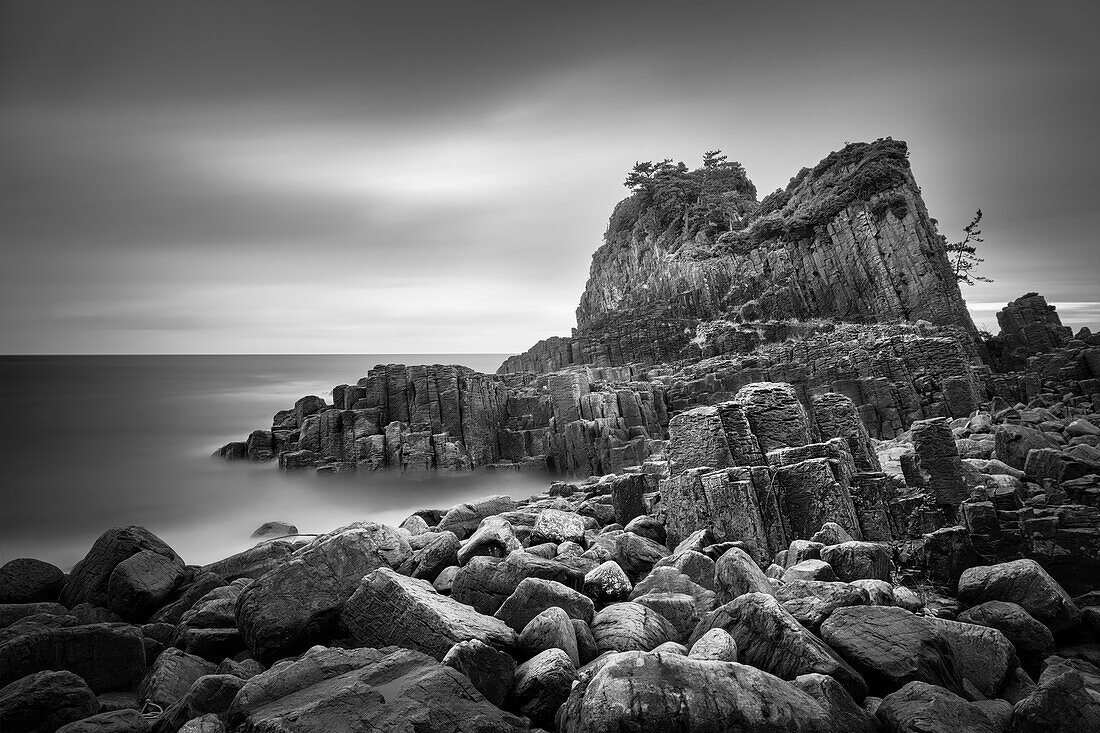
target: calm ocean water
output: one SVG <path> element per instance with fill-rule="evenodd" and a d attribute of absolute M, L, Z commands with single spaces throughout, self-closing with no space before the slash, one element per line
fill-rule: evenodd
<path fill-rule="evenodd" d="M 281 473 L 271 464 L 228 463 L 210 458 L 210 453 L 225 442 L 242 439 L 253 429 L 270 425 L 272 415 L 306 394 L 318 394 L 331 403 L 332 386 L 355 382 L 377 363 L 457 363 L 492 373 L 507 355 L 378 355 L 122 356 L 36 356 L 0 357 L 0 393 L 7 417 L 0 428 L 3 502 L 0 506 L 0 563 L 18 557 L 38 557 L 67 569 L 84 555 L 96 537 L 110 526 L 142 524 L 163 538 L 189 563 L 202 564 L 251 546 L 250 533 L 266 520 L 293 522 L 303 532 L 322 532 L 361 518 L 395 524 L 420 507 L 444 507 L 479 496 L 504 493 L 520 498 L 542 490 L 547 482 L 516 476 L 439 474 L 418 481 L 391 475 L 340 477 Z"/>

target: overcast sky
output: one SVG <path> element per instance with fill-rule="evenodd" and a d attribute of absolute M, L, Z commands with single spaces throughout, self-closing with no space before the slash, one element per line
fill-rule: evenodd
<path fill-rule="evenodd" d="M 985 211 L 984 273 L 997 281 L 964 290 L 979 326 L 996 330 L 993 312 L 1008 300 L 1035 289 L 1057 304 L 1067 324 L 1100 323 L 1095 211 L 1100 195 L 1096 134 L 1100 63 L 1096 3 L 750 3 L 439 2 L 65 2 L 0 0 L 0 353 L 316 353 L 515 352 L 550 334 L 568 335 L 591 260 L 633 161 L 671 157 L 693 162 L 714 147 L 743 163 L 763 196 L 846 142 L 889 136 L 909 142 L 914 172 L 942 232 L 955 239 L 978 206 Z"/>

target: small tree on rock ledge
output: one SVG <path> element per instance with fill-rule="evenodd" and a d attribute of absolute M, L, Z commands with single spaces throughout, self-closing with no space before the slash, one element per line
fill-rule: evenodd
<path fill-rule="evenodd" d="M 983 214 L 979 208 L 972 220 L 964 229 L 965 236 L 963 240 L 946 244 L 946 251 L 953 268 L 955 277 L 959 282 L 969 285 L 974 285 L 976 281 L 987 282 L 994 282 L 991 279 L 971 272 L 976 265 L 983 263 L 984 259 L 976 256 L 976 244 L 985 241 L 981 236 L 980 224 Z"/>

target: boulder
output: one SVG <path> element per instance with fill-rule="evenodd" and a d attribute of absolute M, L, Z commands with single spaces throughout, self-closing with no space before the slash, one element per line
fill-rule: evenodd
<path fill-rule="evenodd" d="M 583 517 L 573 512 L 568 512 L 555 509 L 544 509 L 539 514 L 534 524 L 533 533 L 536 541 L 559 543 L 568 541 L 583 544 L 585 528 Z"/>
<path fill-rule="evenodd" d="M 501 495 L 481 499 L 474 502 L 456 505 L 447 511 L 438 524 L 439 531 L 453 531 L 460 540 L 469 537 L 486 517 L 512 511 L 516 508 L 516 504 L 510 497 Z"/>
<path fill-rule="evenodd" d="M 659 545 L 665 545 L 667 540 L 667 533 L 663 522 L 649 515 L 640 515 L 629 521 L 623 528 L 625 532 L 633 533 L 639 535 L 648 539 Z"/>
<path fill-rule="evenodd" d="M 1018 666 L 1016 651 L 1010 641 L 997 629 L 948 619 L 931 618 L 932 622 L 951 649 L 957 665 L 964 680 L 969 681 L 985 698 L 993 698 L 998 694 L 1014 669 Z"/>
<path fill-rule="evenodd" d="M 590 623 L 595 613 L 594 605 L 591 598 L 556 581 L 537 578 L 526 578 L 517 586 L 515 591 L 508 597 L 494 615 L 518 633 L 535 617 L 550 607 L 557 607 L 563 609 L 568 617 Z"/>
<path fill-rule="evenodd" d="M 158 705 L 163 709 L 168 707 L 183 697 L 198 678 L 216 673 L 215 665 L 200 657 L 189 654 L 180 649 L 172 647 L 164 650 L 151 665 L 138 690 L 140 700 Z"/>
<path fill-rule="evenodd" d="M 851 606 L 836 609 L 821 625 L 821 637 L 864 677 L 872 694 L 883 695 L 895 691 L 909 682 L 918 681 L 940 686 L 959 694 L 963 694 L 963 680 L 950 646 L 940 634 L 931 620 L 897 607 L 877 606 Z"/>
<path fill-rule="evenodd" d="M 642 596 L 654 593 L 681 593 L 689 595 L 693 598 L 697 612 L 702 616 L 714 609 L 716 605 L 716 594 L 693 581 L 690 577 L 671 566 L 660 566 L 655 568 L 633 588 L 629 596 L 629 600 L 636 600 Z"/>
<path fill-rule="evenodd" d="M 0 628 L 6 628 L 27 617 L 43 615 L 62 616 L 70 615 L 69 609 L 59 603 L 45 602 L 35 603 L 0 604 Z"/>
<path fill-rule="evenodd" d="M 962 697 L 942 687 L 919 681 L 911 681 L 897 691 L 886 696 L 878 707 L 876 715 L 886 731 L 900 733 L 923 733 L 957 731 L 971 733 L 1002 733 L 1002 729 L 978 706 L 969 702 Z"/>
<path fill-rule="evenodd" d="M 725 662 L 737 662 L 737 647 L 736 642 L 728 632 L 720 628 L 713 628 L 697 639 L 689 650 L 689 656 L 694 659 Z"/>
<path fill-rule="evenodd" d="M 639 597 L 634 601 L 658 613 L 671 623 L 678 633 L 673 639 L 678 643 L 686 639 L 691 635 L 701 618 L 694 599 L 691 595 L 680 593 L 651 593 Z"/>
<path fill-rule="evenodd" d="M 1043 432 L 1034 428 L 1012 424 L 1001 424 L 994 427 L 996 458 L 1014 469 L 1024 470 L 1028 454 L 1032 449 L 1055 448 L 1059 446 Z"/>
<path fill-rule="evenodd" d="M 464 565 L 474 556 L 504 557 L 517 550 L 522 551 L 524 546 L 518 539 L 511 523 L 503 518 L 495 516 L 491 516 L 482 520 L 475 531 L 457 552 L 457 558 L 459 565 Z"/>
<path fill-rule="evenodd" d="M 476 638 L 495 647 L 509 649 L 515 644 L 517 634 L 499 619 L 478 613 L 475 609 L 439 593 L 427 582 L 403 576 L 388 568 L 379 568 L 366 575 L 357 589 L 345 605 L 340 617 L 343 625 L 359 645 L 368 646 L 394 645 L 417 650 L 441 660 L 454 643 Z"/>
<path fill-rule="evenodd" d="M 95 714 L 99 709 L 99 703 L 95 695 L 83 679 L 69 671 L 41 671 L 13 680 L 0 689 L 0 729 L 8 733 L 37 732 L 52 733 L 66 724 L 83 719 Z"/>
<path fill-rule="evenodd" d="M 776 587 L 774 595 L 784 609 L 788 612 L 804 626 L 812 630 L 818 629 L 823 621 L 837 608 L 856 605 L 869 605 L 868 593 L 862 589 L 848 583 L 805 580 L 784 582 Z"/>
<path fill-rule="evenodd" d="M 504 558 L 474 557 L 455 574 L 451 594 L 456 600 L 472 606 L 481 613 L 494 614 L 525 578 L 540 578 L 557 581 L 569 587 L 579 589 L 583 583 L 584 573 L 559 561 L 541 558 L 526 552 L 514 552 Z"/>
<path fill-rule="evenodd" d="M 1006 601 L 987 601 L 964 611 L 958 616 L 958 620 L 971 624 L 977 624 L 995 629 L 1001 632 L 1021 655 L 1045 655 L 1050 653 L 1054 646 L 1054 639 L 1050 629 L 1034 618 L 1020 605 Z"/>
<path fill-rule="evenodd" d="M 113 569 L 108 582 L 107 607 L 124 619 L 131 621 L 144 621 L 162 605 L 168 597 L 185 578 L 185 570 L 181 562 L 152 550 L 143 550 L 122 561 Z"/>
<path fill-rule="evenodd" d="M 630 596 L 632 589 L 630 580 L 618 563 L 612 560 L 608 560 L 587 573 L 584 578 L 584 593 L 601 603 L 612 603 L 625 600 Z"/>
<path fill-rule="evenodd" d="M 726 603 L 746 593 L 762 593 L 770 595 L 773 593 L 771 583 L 752 557 L 742 549 L 735 547 L 725 552 L 715 564 L 715 588 L 718 603 Z"/>
<path fill-rule="evenodd" d="M 798 675 L 791 684 L 812 697 L 829 715 L 836 726 L 837 731 L 845 733 L 878 733 L 879 727 L 876 718 L 855 702 L 847 690 L 834 677 L 816 673 Z"/>
<path fill-rule="evenodd" d="M 227 581 L 232 581 L 240 578 L 257 579 L 268 572 L 290 560 L 298 548 L 292 542 L 277 540 L 270 540 L 236 554 L 203 566 L 202 570 L 215 575 Z"/>
<path fill-rule="evenodd" d="M 128 625 L 111 623 L 37 629 L 10 639 L 0 645 L 0 686 L 35 672 L 47 670 L 68 671 L 80 676 L 94 692 L 130 686 L 140 681 L 145 673 L 146 667 L 144 643 L 140 628 Z"/>
<path fill-rule="evenodd" d="M 819 559 L 807 559 L 790 566 L 783 571 L 782 578 L 785 582 L 808 581 L 836 581 L 836 576 L 831 565 Z"/>
<path fill-rule="evenodd" d="M 224 722 L 224 716 L 234 699 L 246 682 L 235 675 L 213 674 L 198 678 L 183 696 L 163 712 L 152 726 L 152 733 L 177 733 L 188 721 L 209 713 L 217 714 Z"/>
<path fill-rule="evenodd" d="M 806 629 L 771 596 L 760 593 L 750 593 L 741 596 L 715 610 L 701 621 L 689 641 L 689 647 L 713 628 L 722 628 L 736 640 L 739 660 L 788 681 L 802 674 L 819 673 L 835 677 L 855 699 L 862 700 L 868 690 L 861 676 L 819 639 Z"/>
<path fill-rule="evenodd" d="M 1010 733 L 1089 733 L 1100 730 L 1100 696 L 1087 688 L 1081 675 L 1075 671 L 1067 671 L 1041 682 L 1034 692 L 1014 706 Z"/>
<path fill-rule="evenodd" d="M 399 569 L 402 573 L 418 579 L 434 582 L 441 572 L 447 567 L 458 565 L 458 553 L 461 547 L 461 543 L 453 532 L 446 531 L 442 532 L 425 532 L 418 536 L 429 538 L 420 548 L 414 550 L 411 557 Z"/>
<path fill-rule="evenodd" d="M 154 534 L 139 525 L 106 530 L 93 544 L 87 555 L 74 566 L 62 591 L 60 602 L 70 608 L 84 602 L 106 607 L 108 600 L 108 585 L 112 573 L 118 564 L 132 556 L 146 550 L 154 552 L 174 561 L 182 566 L 183 562 L 170 547 Z"/>
<path fill-rule="evenodd" d="M 261 525 L 252 533 L 251 537 L 264 539 L 275 538 L 291 535 L 297 535 L 299 531 L 295 525 L 286 522 L 278 521 L 268 521 Z"/>
<path fill-rule="evenodd" d="M 510 706 L 531 719 L 533 723 L 551 729 L 558 709 L 568 696 L 573 683 L 577 677 L 576 670 L 568 655 L 560 649 L 553 648 L 545 650 L 516 668 L 515 679 Z"/>
<path fill-rule="evenodd" d="M 862 579 L 872 579 L 889 581 L 891 577 L 891 556 L 889 546 L 883 544 L 868 542 L 850 541 L 835 545 L 824 546 L 821 550 L 821 559 L 830 565 L 839 580 L 847 582 Z"/>
<path fill-rule="evenodd" d="M 513 685 L 516 662 L 511 656 L 492 647 L 479 639 L 471 639 L 454 644 L 443 658 L 442 664 L 452 668 L 466 676 L 477 690 L 490 702 L 498 707 L 502 706 Z"/>
<path fill-rule="evenodd" d="M 868 594 L 868 603 L 871 605 L 896 605 L 894 597 L 894 588 L 889 582 L 872 579 L 862 579 L 850 582 L 849 585 L 862 589 Z"/>
<path fill-rule="evenodd" d="M 58 599 L 65 581 L 65 574 L 54 565 L 40 560 L 28 558 L 18 558 L 5 563 L 0 569 L 0 604 L 20 604 L 40 602 L 52 602 Z"/>
<path fill-rule="evenodd" d="M 636 602 L 622 602 L 608 605 L 596 614 L 590 626 L 597 648 L 601 653 L 609 651 L 649 651 L 665 642 L 676 640 L 679 635 L 675 627 L 666 619 L 658 613 Z"/>
<path fill-rule="evenodd" d="M 525 722 L 492 706 L 465 675 L 415 650 L 393 648 L 344 650 L 315 647 L 297 660 L 281 664 L 247 681 L 233 702 L 228 714 L 228 728 L 250 731 L 293 731 L 297 733 L 326 733 L 359 730 L 396 731 L 431 731 L 435 733 L 477 733 L 495 731 L 520 733 L 529 729 Z"/>
<path fill-rule="evenodd" d="M 628 474 L 614 479 L 610 486 L 611 503 L 614 514 L 614 521 L 624 527 L 637 517 L 644 515 L 646 511 L 643 497 L 648 488 L 645 475 L 639 474 Z"/>
<path fill-rule="evenodd" d="M 327 640 L 338 632 L 337 621 L 341 608 L 358 586 L 362 577 L 376 568 L 399 566 L 411 556 L 411 549 L 402 535 L 395 529 L 371 522 L 356 522 L 319 537 L 296 552 L 292 558 L 261 577 L 244 589 L 237 603 L 236 612 L 237 627 L 255 658 L 266 664 L 282 657 L 299 653 L 319 641 Z"/>
<path fill-rule="evenodd" d="M 580 661 L 576 634 L 570 618 L 562 608 L 550 607 L 535 616 L 523 629 L 519 637 L 516 647 L 521 654 L 531 657 L 549 649 L 557 649 L 565 652 L 574 667 L 580 667 Z"/>
<path fill-rule="evenodd" d="M 641 578 L 648 574 L 655 564 L 670 554 L 666 547 L 640 535 L 625 531 L 615 536 L 612 557 L 633 581 Z"/>
<path fill-rule="evenodd" d="M 1055 632 L 1076 626 L 1080 620 L 1080 611 L 1065 590 L 1034 560 L 1022 559 L 994 565 L 973 567 L 963 572 L 959 580 L 958 592 L 959 600 L 968 605 L 974 605 L 993 600 L 1009 601 L 1018 604 L 1036 619 Z"/>
<path fill-rule="evenodd" d="M 209 713 L 193 719 L 189 721 L 180 729 L 180 733 L 226 733 L 226 729 L 224 724 L 220 718 L 215 714 Z"/>
<path fill-rule="evenodd" d="M 635 651 L 612 655 L 590 676 L 574 686 L 559 714 L 557 730 L 561 733 L 620 733 L 626 731 L 691 731 L 699 733 L 720 733 L 724 731 L 752 731 L 756 733 L 837 733 L 838 729 L 814 699 L 791 684 L 758 669 L 739 663 L 706 661 L 670 653 L 645 653 Z"/>
<path fill-rule="evenodd" d="M 58 733 L 147 733 L 151 727 L 150 722 L 135 708 L 103 712 L 75 722 L 70 723 L 58 729 Z"/>
<path fill-rule="evenodd" d="M 809 420 L 806 409 L 798 399 L 791 384 L 776 382 L 760 382 L 746 385 L 738 391 L 734 401 L 741 407 L 764 453 L 781 448 L 803 446 L 812 442 Z"/>
<path fill-rule="evenodd" d="M 149 622 L 154 623 L 178 624 L 183 616 L 195 606 L 207 594 L 217 588 L 226 587 L 226 581 L 212 573 L 200 570 L 191 581 L 178 589 L 171 599 L 150 617 Z"/>

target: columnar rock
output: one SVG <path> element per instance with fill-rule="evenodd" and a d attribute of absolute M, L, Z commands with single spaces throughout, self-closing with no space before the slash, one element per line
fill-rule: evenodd
<path fill-rule="evenodd" d="M 850 399 L 842 394 L 830 392 L 813 396 L 812 402 L 813 418 L 822 439 L 839 438 L 846 440 L 858 471 L 881 471 L 881 466 L 867 430 L 859 413 Z"/>
<path fill-rule="evenodd" d="M 454 643 L 477 639 L 496 647 L 511 648 L 516 640 L 516 634 L 502 620 L 481 614 L 468 606 L 436 592 L 428 582 L 405 577 L 388 568 L 382 567 L 366 575 L 356 591 L 347 601 L 340 616 L 343 625 L 358 643 L 365 646 L 395 645 L 417 650 L 441 660 Z"/>
<path fill-rule="evenodd" d="M 1028 357 L 1037 353 L 1047 352 L 1065 345 L 1072 336 L 1072 331 L 1062 324 L 1054 306 L 1048 304 L 1043 296 L 1036 293 L 1029 293 L 1007 304 L 997 315 L 1000 332 L 999 337 L 1004 342 L 1003 365 L 1006 371 L 1025 368 Z"/>
<path fill-rule="evenodd" d="M 935 503 L 953 511 L 968 495 L 967 487 L 963 480 L 961 463 L 949 423 L 942 419 L 929 419 L 915 422 L 912 427 L 913 444 L 925 486 L 932 493 Z"/>
<path fill-rule="evenodd" d="M 744 386 L 738 391 L 735 401 L 741 406 L 764 453 L 779 448 L 800 446 L 812 442 L 809 420 L 806 409 L 798 399 L 790 383 L 761 382 Z"/>
<path fill-rule="evenodd" d="M 669 453 L 672 457 L 671 473 L 675 477 L 692 468 L 705 467 L 716 469 L 734 465 L 734 460 L 729 447 L 718 409 L 714 407 L 700 407 L 679 414 L 671 419 L 669 425 Z"/>
<path fill-rule="evenodd" d="M 836 460 L 827 457 L 811 458 L 775 468 L 773 480 L 782 517 L 789 528 L 788 534 L 791 538 L 810 539 L 825 522 L 835 522 L 854 536 L 861 536 L 858 517 L 848 488 L 847 476 Z"/>
<path fill-rule="evenodd" d="M 703 468 L 688 470 L 680 475 L 660 481 L 661 499 L 665 514 L 667 535 L 670 544 L 676 544 L 701 527 L 712 527 L 718 539 L 750 541 L 767 553 L 774 553 L 787 545 L 789 529 L 781 512 L 771 474 L 765 466 L 731 468 L 715 471 Z"/>

